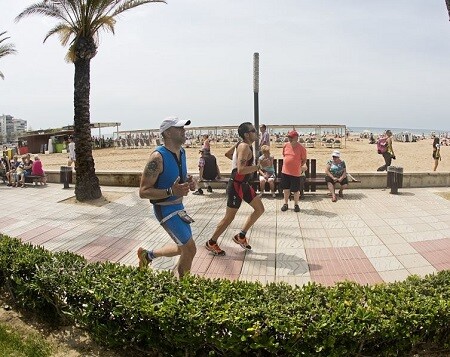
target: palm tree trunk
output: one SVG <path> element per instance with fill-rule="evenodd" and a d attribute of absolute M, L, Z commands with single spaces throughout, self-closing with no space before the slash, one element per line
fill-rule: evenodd
<path fill-rule="evenodd" d="M 75 63 L 74 88 L 74 125 L 76 164 L 76 175 L 75 196 L 78 201 L 84 201 L 96 199 L 102 196 L 98 179 L 95 173 L 95 166 L 92 154 L 90 118 L 90 59 L 77 59 Z"/>

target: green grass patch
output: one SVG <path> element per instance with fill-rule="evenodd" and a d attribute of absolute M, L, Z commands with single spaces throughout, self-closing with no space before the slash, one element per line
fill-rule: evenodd
<path fill-rule="evenodd" d="M 44 357 L 51 356 L 52 350 L 51 346 L 40 336 L 34 333 L 29 333 L 22 331 L 13 331 L 13 327 L 12 327 L 0 322 L 0 351 L 2 356 L 27 357 Z"/>

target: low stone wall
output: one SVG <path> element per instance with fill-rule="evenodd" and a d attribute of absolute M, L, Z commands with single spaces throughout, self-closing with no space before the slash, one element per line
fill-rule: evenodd
<path fill-rule="evenodd" d="M 450 187 L 450 172 L 433 172 L 431 173 L 403 173 L 403 188 L 426 187 Z M 138 187 L 139 185 L 142 172 L 132 171 L 113 172 L 111 171 L 96 171 L 96 174 L 102 186 L 115 186 Z M 361 183 L 350 183 L 349 188 L 359 188 L 366 189 L 385 188 L 387 185 L 387 172 L 361 173 L 357 173 L 351 172 L 352 176 L 361 181 Z M 57 170 L 47 170 L 48 182 L 56 183 L 60 183 L 60 172 Z M 213 184 L 212 187 L 224 187 L 224 184 Z M 75 174 L 74 172 L 72 182 L 75 183 Z M 326 188 L 326 186 L 318 186 L 318 188 Z"/>

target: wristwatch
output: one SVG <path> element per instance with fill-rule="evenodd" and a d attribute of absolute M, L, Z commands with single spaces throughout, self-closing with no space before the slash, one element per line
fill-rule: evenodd
<path fill-rule="evenodd" d="M 170 187 L 166 189 L 166 193 L 169 197 L 172 196 L 173 196 L 173 192 L 172 187 Z"/>

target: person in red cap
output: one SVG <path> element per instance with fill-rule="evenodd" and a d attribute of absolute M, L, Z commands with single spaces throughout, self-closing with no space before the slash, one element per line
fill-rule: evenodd
<path fill-rule="evenodd" d="M 300 209 L 299 206 L 300 186 L 302 171 L 302 166 L 306 164 L 307 156 L 306 150 L 298 141 L 298 134 L 295 130 L 291 130 L 287 135 L 289 140 L 283 147 L 283 161 L 281 181 L 281 186 L 283 189 L 284 199 L 284 203 L 280 210 L 284 212 L 288 210 L 288 202 L 291 191 L 294 196 L 294 211 L 299 213 Z"/>

